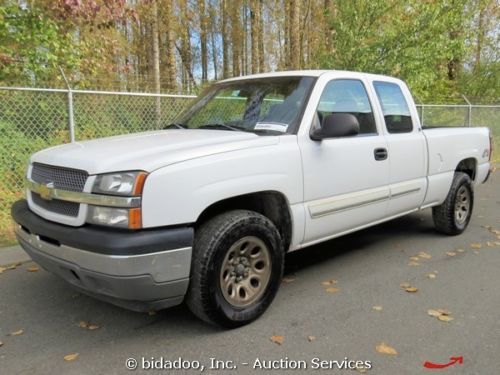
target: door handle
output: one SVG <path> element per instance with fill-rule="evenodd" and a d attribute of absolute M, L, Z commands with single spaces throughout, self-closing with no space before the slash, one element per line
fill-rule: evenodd
<path fill-rule="evenodd" d="M 379 161 L 386 160 L 388 156 L 388 152 L 387 149 L 383 148 L 376 148 L 374 151 L 374 156 L 375 160 Z"/>

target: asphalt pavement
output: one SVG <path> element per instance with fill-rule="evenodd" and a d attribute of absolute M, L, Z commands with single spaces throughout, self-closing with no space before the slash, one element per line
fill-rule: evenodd
<path fill-rule="evenodd" d="M 454 238 L 434 232 L 430 209 L 417 213 L 291 254 L 287 258 L 285 279 L 275 300 L 267 312 L 253 324 L 234 330 L 222 330 L 198 321 L 184 305 L 151 315 L 130 312 L 79 294 L 55 277 L 30 262 L 0 272 L 0 374 L 123 374 L 128 373 L 163 374 L 202 373 L 185 368 L 203 366 L 206 374 L 244 374 L 248 373 L 295 374 L 307 373 L 330 374 L 352 373 L 393 374 L 445 373 L 454 374 L 496 374 L 500 372 L 500 237 L 494 232 L 500 230 L 500 173 L 496 172 L 488 183 L 477 188 L 473 218 L 466 232 Z M 369 370 L 339 370 L 338 366 L 353 365 L 353 361 L 364 361 Z M 444 368 L 430 369 L 423 366 L 425 362 L 440 366 L 450 365 Z M 181 365 L 182 370 L 159 370 Z M 133 367 L 136 362 L 139 369 L 127 370 L 127 364 Z M 139 370 L 149 366 L 157 366 L 156 370 Z M 258 369 L 268 365 L 275 369 Z"/>

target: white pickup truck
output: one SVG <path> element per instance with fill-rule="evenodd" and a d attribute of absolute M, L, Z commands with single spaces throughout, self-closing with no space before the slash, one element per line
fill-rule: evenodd
<path fill-rule="evenodd" d="M 41 151 L 31 157 L 27 175 L 27 197 L 12 206 L 18 242 L 35 261 L 82 292 L 124 307 L 139 311 L 157 310 L 185 302 L 198 317 L 225 327 L 235 327 L 251 322 L 263 313 L 275 297 L 282 278 L 285 253 L 296 250 L 431 206 L 436 230 L 451 235 L 460 234 L 467 226 L 472 214 L 474 186 L 486 181 L 490 173 L 491 137 L 488 128 L 422 128 L 412 96 L 404 82 L 391 77 L 343 71 L 295 71 L 255 75 L 222 81 L 211 86 L 171 124 L 162 130 L 66 144 Z"/>

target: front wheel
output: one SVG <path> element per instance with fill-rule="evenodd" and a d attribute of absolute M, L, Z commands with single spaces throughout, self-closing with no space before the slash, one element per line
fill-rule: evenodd
<path fill-rule="evenodd" d="M 449 192 L 444 202 L 439 206 L 433 207 L 433 218 L 436 229 L 441 232 L 450 235 L 457 235 L 463 232 L 466 228 L 470 220 L 472 214 L 474 197 L 473 191 L 472 182 L 469 176 L 462 172 L 456 172 Z"/>
<path fill-rule="evenodd" d="M 284 265 L 284 253 L 280 235 L 274 224 L 266 217 L 256 212 L 243 210 L 234 210 L 219 215 L 209 220 L 200 227 L 196 235 L 193 254 L 190 285 L 186 301 L 192 312 L 200 318 L 208 322 L 231 328 L 247 324 L 259 317 L 267 308 L 274 298 L 279 287 Z"/>

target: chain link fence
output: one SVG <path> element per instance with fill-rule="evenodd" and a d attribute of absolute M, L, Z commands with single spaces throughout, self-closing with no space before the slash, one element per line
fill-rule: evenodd
<path fill-rule="evenodd" d="M 128 133 L 159 129 L 168 124 L 176 117 L 195 96 L 185 95 L 172 95 L 136 93 L 53 89 L 43 89 L 0 87 L 0 246 L 12 243 L 14 239 L 10 217 L 10 207 L 14 201 L 23 196 L 24 175 L 29 156 L 35 152 L 51 146 L 77 140 L 83 140 Z M 419 105 L 419 113 L 424 125 L 433 126 L 441 125 L 454 126 L 489 126 L 495 134 L 496 151 L 500 149 L 500 106 L 438 105 L 427 105 Z"/>

